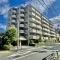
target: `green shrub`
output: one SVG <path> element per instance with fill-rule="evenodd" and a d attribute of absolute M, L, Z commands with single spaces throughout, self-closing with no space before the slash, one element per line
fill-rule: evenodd
<path fill-rule="evenodd" d="M 8 45 L 4 45 L 4 49 L 6 50 L 10 50 L 10 48 L 14 47 L 10 44 Z"/>

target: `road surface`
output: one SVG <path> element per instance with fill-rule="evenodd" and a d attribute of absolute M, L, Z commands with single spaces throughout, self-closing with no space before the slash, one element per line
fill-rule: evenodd
<path fill-rule="evenodd" d="M 60 44 L 54 44 L 50 46 L 41 47 L 40 49 L 40 47 L 33 49 L 32 49 L 28 51 L 22 52 L 24 53 L 18 52 L 19 53 L 14 52 L 5 54 L 1 53 L 0 54 L 0 60 L 40 60 L 52 53 L 53 52 L 47 52 L 47 51 L 52 50 L 56 49 L 54 50 L 60 49 Z"/>

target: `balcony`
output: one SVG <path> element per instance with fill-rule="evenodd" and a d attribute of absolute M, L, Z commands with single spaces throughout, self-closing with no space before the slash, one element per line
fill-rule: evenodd
<path fill-rule="evenodd" d="M 48 33 L 48 36 L 50 36 L 50 33 Z"/>
<path fill-rule="evenodd" d="M 21 17 L 24 17 L 24 14 L 20 14 Z"/>
<path fill-rule="evenodd" d="M 37 19 L 41 20 L 41 16 L 40 18 L 37 14 L 36 17 Z"/>
<path fill-rule="evenodd" d="M 37 25 L 37 28 L 43 29 L 42 28 L 40 25 Z"/>
<path fill-rule="evenodd" d="M 48 29 L 44 28 L 43 29 L 44 31 L 48 31 Z"/>
<path fill-rule="evenodd" d="M 49 28 L 49 26 L 45 24 L 42 24 L 43 27 Z"/>
<path fill-rule="evenodd" d="M 50 32 L 49 28 L 47 31 Z"/>
<path fill-rule="evenodd" d="M 39 39 L 39 36 L 37 35 L 38 36 L 34 35 L 30 35 L 30 39 Z"/>
<path fill-rule="evenodd" d="M 20 9 L 21 12 L 24 12 L 24 9 Z"/>
<path fill-rule="evenodd" d="M 46 23 L 45 24 L 49 25 L 49 23 L 47 21 L 43 20 L 42 19 L 42 23 Z"/>
<path fill-rule="evenodd" d="M 37 39 L 37 36 L 33 35 L 30 35 L 30 39 Z"/>
<path fill-rule="evenodd" d="M 35 11 L 35 10 L 32 6 L 32 10 Z"/>
<path fill-rule="evenodd" d="M 40 17 L 41 15 L 37 10 L 36 12 Z"/>
<path fill-rule="evenodd" d="M 55 34 L 55 32 L 54 31 L 50 31 L 50 33 Z"/>
<path fill-rule="evenodd" d="M 35 27 L 36 29 L 36 24 L 32 23 L 30 25 L 31 27 Z"/>
<path fill-rule="evenodd" d="M 30 19 L 34 21 L 35 21 L 35 18 Z"/>
<path fill-rule="evenodd" d="M 54 34 L 50 34 L 51 37 L 54 37 L 56 35 Z"/>
<path fill-rule="evenodd" d="M 41 21 L 36 20 L 37 23 L 40 24 L 41 24 Z"/>
<path fill-rule="evenodd" d="M 43 31 L 43 35 L 48 35 L 48 33 L 44 32 Z"/>
<path fill-rule="evenodd" d="M 31 29 L 30 32 L 35 33 L 36 33 L 36 30 L 35 29 Z"/>
<path fill-rule="evenodd" d="M 24 22 L 24 19 L 20 19 L 20 22 Z"/>
<path fill-rule="evenodd" d="M 42 16 L 42 18 L 46 20 L 46 17 Z"/>
<path fill-rule="evenodd" d="M 35 16 L 35 13 L 32 12 L 32 15 Z"/>
<path fill-rule="evenodd" d="M 20 27 L 25 27 L 24 24 L 20 24 Z"/>
<path fill-rule="evenodd" d="M 10 21 L 13 23 L 16 23 L 16 21 L 14 20 Z"/>
<path fill-rule="evenodd" d="M 41 31 L 39 30 L 36 31 L 38 32 L 36 33 L 41 34 Z"/>
<path fill-rule="evenodd" d="M 12 18 L 16 18 L 16 15 L 12 15 Z"/>
<path fill-rule="evenodd" d="M 55 32 L 55 29 L 54 28 L 50 28 L 51 31 Z"/>
<path fill-rule="evenodd" d="M 29 18 L 31 22 L 32 22 L 36 23 L 35 18 Z"/>
<path fill-rule="evenodd" d="M 16 10 L 13 10 L 12 13 L 16 13 Z"/>
<path fill-rule="evenodd" d="M 24 30 L 20 30 L 20 33 L 24 33 Z"/>

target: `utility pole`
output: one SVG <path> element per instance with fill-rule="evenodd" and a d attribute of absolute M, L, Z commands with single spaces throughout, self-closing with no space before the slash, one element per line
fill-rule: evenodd
<path fill-rule="evenodd" d="M 18 14 L 20 13 L 17 13 L 17 32 L 18 36 L 17 41 L 17 52 L 19 49 L 19 15 Z M 18 9 L 17 8 L 17 10 L 18 10 Z"/>
<path fill-rule="evenodd" d="M 17 16 L 17 31 L 18 35 L 17 46 L 17 50 L 18 52 L 19 48 L 21 49 L 22 48 L 21 45 L 21 41 L 19 36 L 19 32 L 20 28 L 19 27 L 20 23 L 19 19 L 20 21 L 20 8 L 16 9 L 18 10 L 17 13 L 18 11 Z"/>

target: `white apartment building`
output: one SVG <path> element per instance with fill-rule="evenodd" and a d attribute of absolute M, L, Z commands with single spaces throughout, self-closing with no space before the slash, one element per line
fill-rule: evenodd
<path fill-rule="evenodd" d="M 28 45 L 33 41 L 35 44 L 35 41 L 38 41 L 41 35 L 42 39 L 48 39 L 50 36 L 50 39 L 54 39 L 55 37 L 55 30 L 54 30 L 52 22 L 50 21 L 44 16 L 35 8 L 31 5 L 30 4 L 26 6 L 22 6 L 22 5 L 18 7 L 14 7 L 9 10 L 8 17 L 8 24 L 7 29 L 9 26 L 13 26 L 12 25 L 17 27 L 17 23 L 19 20 L 19 37 L 22 41 L 22 44 L 28 44 Z"/>

